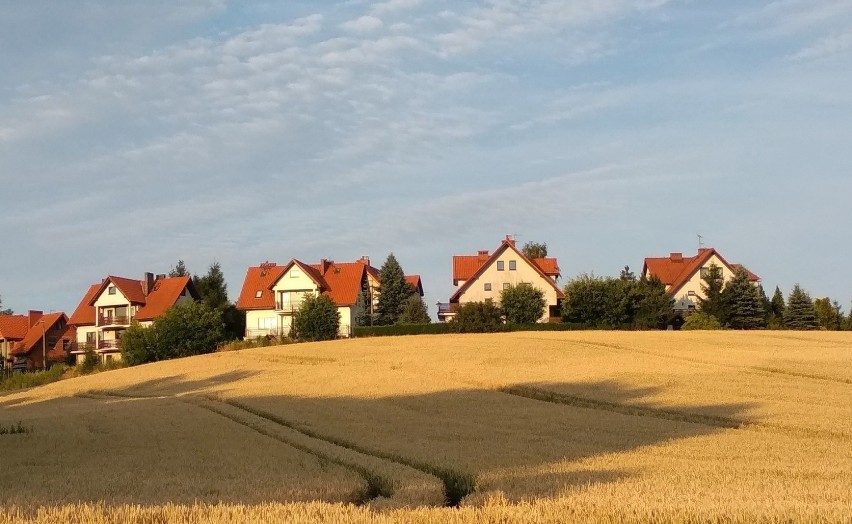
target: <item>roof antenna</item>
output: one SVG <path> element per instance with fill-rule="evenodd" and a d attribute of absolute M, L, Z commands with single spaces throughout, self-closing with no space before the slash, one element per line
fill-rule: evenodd
<path fill-rule="evenodd" d="M 703 236 L 701 234 L 697 234 L 699 249 L 699 250 L 704 248 Z"/>

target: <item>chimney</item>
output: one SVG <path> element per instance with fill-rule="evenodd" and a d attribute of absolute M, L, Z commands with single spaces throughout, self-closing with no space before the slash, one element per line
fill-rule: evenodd
<path fill-rule="evenodd" d="M 328 270 L 333 263 L 333 261 L 331 260 L 326 259 L 322 258 L 320 262 L 320 271 L 323 276 Z"/>
<path fill-rule="evenodd" d="M 367 266 L 370 266 L 370 260 L 369 256 L 363 255 L 359 260 L 359 261 Z"/>
<path fill-rule="evenodd" d="M 683 257 L 682 253 L 678 252 L 674 252 L 670 254 L 670 260 L 673 262 L 681 262 L 683 261 Z"/>
<path fill-rule="evenodd" d="M 34 326 L 43 316 L 43 311 L 37 310 L 28 310 L 28 322 L 30 328 Z"/>
<path fill-rule="evenodd" d="M 479 250 L 478 253 L 478 258 L 480 261 L 484 261 L 488 259 L 489 255 L 489 251 L 487 250 Z"/>
<path fill-rule="evenodd" d="M 168 276 L 165 274 L 157 274 L 155 278 L 155 280 L 162 280 L 166 278 Z"/>
<path fill-rule="evenodd" d="M 512 235 L 508 235 L 507 233 L 505 240 L 507 242 L 512 246 L 515 246 L 515 240 Z"/>
<path fill-rule="evenodd" d="M 150 272 L 145 272 L 143 276 L 142 283 L 142 287 L 143 295 L 146 296 L 152 291 L 154 280 L 154 274 Z"/>

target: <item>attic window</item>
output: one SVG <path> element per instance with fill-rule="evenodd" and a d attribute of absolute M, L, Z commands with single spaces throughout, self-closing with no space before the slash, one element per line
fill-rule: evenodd
<path fill-rule="evenodd" d="M 492 290 L 491 283 L 484 283 L 484 291 L 490 291 Z"/>
<path fill-rule="evenodd" d="M 110 295 L 114 295 L 116 294 L 116 290 L 115 286 L 109 286 L 108 289 L 108 294 Z"/>
<path fill-rule="evenodd" d="M 257 292 L 256 290 L 255 298 L 258 299 L 262 297 L 262 290 L 258 290 Z"/>
<path fill-rule="evenodd" d="M 514 260 L 510 260 L 509 263 L 509 270 L 516 270 L 516 261 Z"/>
<path fill-rule="evenodd" d="M 497 270 L 499 271 L 503 271 L 504 269 L 504 261 L 497 261 Z"/>
<path fill-rule="evenodd" d="M 290 278 L 298 278 L 300 277 L 300 273 L 299 269 L 294 267 L 290 271 Z"/>

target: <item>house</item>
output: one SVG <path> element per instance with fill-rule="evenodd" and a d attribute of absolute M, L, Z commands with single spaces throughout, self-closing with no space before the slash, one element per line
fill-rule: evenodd
<path fill-rule="evenodd" d="M 10 369 L 13 360 L 10 354 L 13 347 L 24 339 L 30 327 L 28 315 L 0 315 L 0 370 Z"/>
<path fill-rule="evenodd" d="M 371 266 L 368 256 L 352 262 L 337 262 L 325 259 L 316 264 L 308 264 L 294 258 L 284 266 L 269 262 L 248 268 L 236 308 L 246 313 L 246 339 L 261 336 L 287 336 L 291 331 L 293 316 L 302 304 L 305 294 L 318 295 L 323 294 L 329 297 L 337 307 L 340 314 L 339 336 L 346 337 L 351 336 L 358 317 L 364 313 L 372 314 L 377 304 L 380 291 L 379 271 Z M 410 275 L 404 278 L 421 297 L 424 289 L 419 275 Z"/>
<path fill-rule="evenodd" d="M 200 300 L 200 296 L 189 276 L 171 277 L 161 274 L 155 277 L 153 273 L 145 273 L 141 280 L 112 276 L 108 276 L 99 283 L 90 286 L 68 322 L 76 331 L 76 342 L 71 351 L 78 364 L 82 361 L 88 349 L 94 350 L 102 361 L 120 358 L 120 341 L 121 335 L 134 319 L 144 326 L 152 325 L 154 319 L 162 315 L 172 306 L 187 302 Z"/>
<path fill-rule="evenodd" d="M 8 357 L 10 361 L 12 369 L 16 371 L 31 371 L 45 368 L 45 358 L 49 367 L 50 363 L 63 362 L 67 360 L 71 341 L 68 337 L 68 317 L 62 312 L 44 314 L 40 311 L 29 311 L 27 317 L 27 330 L 23 339 L 13 345 L 9 351 Z"/>
<path fill-rule="evenodd" d="M 491 255 L 487 250 L 481 250 L 475 255 L 453 256 L 453 285 L 459 287 L 447 303 L 438 303 L 438 317 L 442 322 L 454 318 L 459 305 L 470 302 L 490 301 L 499 302 L 500 292 L 511 285 L 527 283 L 541 290 L 549 307 L 538 321 L 547 322 L 550 318 L 560 316 L 561 301 L 565 295 L 556 282 L 561 275 L 556 258 L 543 258 L 529 259 L 516 247 L 514 239 L 508 235 Z"/>
<path fill-rule="evenodd" d="M 730 263 L 713 248 L 701 248 L 694 257 L 684 257 L 682 253 L 677 252 L 671 253 L 668 257 L 652 258 L 645 258 L 642 275 L 647 278 L 655 275 L 666 287 L 666 291 L 675 300 L 674 311 L 681 313 L 688 313 L 697 309 L 698 299 L 705 297 L 702 289 L 703 279 L 713 265 L 721 269 L 723 281 L 727 282 L 733 278 L 735 272 L 740 265 Z M 755 285 L 760 282 L 760 278 L 749 270 L 749 280 Z"/>

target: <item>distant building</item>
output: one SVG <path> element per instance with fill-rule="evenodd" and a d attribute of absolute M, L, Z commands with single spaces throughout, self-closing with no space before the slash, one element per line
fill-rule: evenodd
<path fill-rule="evenodd" d="M 68 358 L 69 352 L 74 335 L 68 333 L 68 317 L 62 312 L 57 312 L 45 314 L 41 311 L 32 310 L 25 316 L 19 315 L 13 321 L 17 324 L 15 334 L 19 334 L 22 326 L 26 329 L 23 337 L 8 346 L 4 358 L 4 365 L 16 371 L 31 371 L 45 368 L 45 358 L 49 367 L 52 363 L 65 362 Z M 0 319 L 0 330 L 4 322 Z"/>
<path fill-rule="evenodd" d="M 122 334 L 134 319 L 144 326 L 152 324 L 153 320 L 161 316 L 171 307 L 178 304 L 199 300 L 200 296 L 189 276 L 175 277 L 145 273 L 142 280 L 107 275 L 100 283 L 91 285 L 67 323 L 76 330 L 76 342 L 71 351 L 78 363 L 82 361 L 87 350 L 91 349 L 104 361 L 121 358 L 120 338 Z"/>
<path fill-rule="evenodd" d="M 487 250 L 480 251 L 475 255 L 453 255 L 453 284 L 459 287 L 446 303 L 438 303 L 438 319 L 446 322 L 454 317 L 459 305 L 470 302 L 490 301 L 499 302 L 500 292 L 511 285 L 527 283 L 541 290 L 544 294 L 548 307 L 539 322 L 547 322 L 550 318 L 561 317 L 560 306 L 565 293 L 555 284 L 561 273 L 556 258 L 543 258 L 529 259 L 517 248 L 513 239 L 507 236 L 491 255 Z"/>
<path fill-rule="evenodd" d="M 727 282 L 732 279 L 736 270 L 741 265 L 728 263 L 714 248 L 701 248 L 694 257 L 684 257 L 682 253 L 671 253 L 668 257 L 650 258 L 645 259 L 642 275 L 648 278 L 655 275 L 666 287 L 666 291 L 675 301 L 674 308 L 676 312 L 688 313 L 697 309 L 699 298 L 705 298 L 702 290 L 703 278 L 713 265 L 721 269 L 723 281 Z M 760 283 L 760 277 L 749 271 L 749 280 L 754 284 Z"/>

